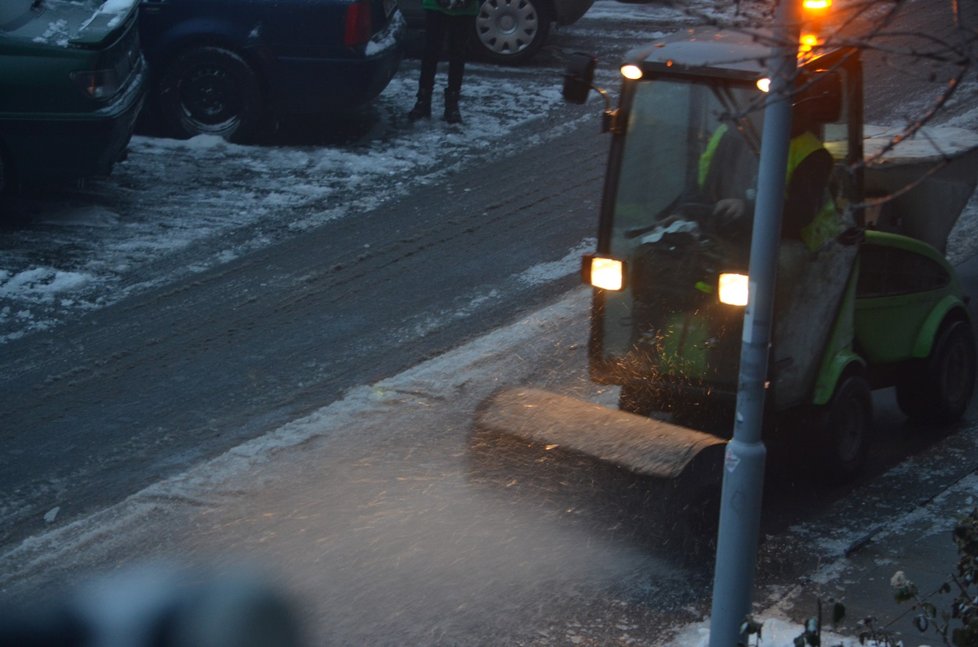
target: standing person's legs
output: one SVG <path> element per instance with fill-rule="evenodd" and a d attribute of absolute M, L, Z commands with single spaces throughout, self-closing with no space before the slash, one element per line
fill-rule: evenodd
<path fill-rule="evenodd" d="M 448 24 L 447 32 L 449 64 L 448 81 L 448 89 L 454 92 L 460 92 L 462 84 L 469 37 L 474 28 L 474 16 L 446 16 Z"/>
<path fill-rule="evenodd" d="M 425 42 L 422 56 L 418 90 L 416 103 L 408 115 L 412 121 L 423 118 L 429 118 L 431 114 L 431 99 L 437 66 L 445 36 L 445 21 L 446 15 L 437 11 L 425 10 Z"/>
<path fill-rule="evenodd" d="M 449 54 L 449 63 L 448 84 L 445 93 L 445 104 L 444 119 L 449 123 L 461 123 L 462 121 L 459 109 L 459 101 L 464 73 L 465 59 L 467 51 L 468 39 L 474 27 L 474 16 L 447 16 L 448 27 L 447 31 Z"/>

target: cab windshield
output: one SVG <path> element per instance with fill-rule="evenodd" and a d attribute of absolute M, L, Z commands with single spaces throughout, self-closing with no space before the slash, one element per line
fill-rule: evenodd
<path fill-rule="evenodd" d="M 698 220 L 720 199 L 741 199 L 747 207 L 753 204 L 759 155 L 763 95 L 754 88 L 654 80 L 637 84 L 631 101 L 614 205 L 614 223 L 610 253 L 624 258 L 640 237 L 662 223 L 683 219 Z"/>
<path fill-rule="evenodd" d="M 657 385 L 672 380 L 710 383 L 735 387 L 743 309 L 718 303 L 717 286 L 720 273 L 747 272 L 763 110 L 763 94 L 754 87 L 654 80 L 635 84 L 626 100 L 628 111 L 610 214 L 612 223 L 602 231 L 604 249 L 613 257 L 624 260 L 629 273 L 624 291 L 604 294 L 601 348 L 605 358 L 624 363 L 625 372 L 655 377 Z"/>

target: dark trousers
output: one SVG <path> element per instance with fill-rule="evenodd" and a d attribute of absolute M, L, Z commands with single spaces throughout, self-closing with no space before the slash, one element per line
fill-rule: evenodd
<path fill-rule="evenodd" d="M 449 70 L 447 88 L 449 92 L 460 92 L 462 83 L 468 38 L 473 29 L 474 16 L 454 16 L 432 10 L 425 10 L 426 25 L 425 44 L 422 57 L 419 90 L 430 93 L 433 89 L 436 70 L 442 49 L 447 37 Z"/>

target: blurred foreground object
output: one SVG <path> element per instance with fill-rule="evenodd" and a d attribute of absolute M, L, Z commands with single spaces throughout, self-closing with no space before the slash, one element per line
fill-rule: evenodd
<path fill-rule="evenodd" d="M 250 573 L 238 573 L 216 576 L 174 566 L 144 565 L 90 581 L 51 602 L 27 605 L 27 601 L 19 601 L 15 608 L 5 602 L 0 608 L 0 646 L 6 647 L 296 647 L 300 645 L 298 626 L 286 599 L 265 580 Z"/>

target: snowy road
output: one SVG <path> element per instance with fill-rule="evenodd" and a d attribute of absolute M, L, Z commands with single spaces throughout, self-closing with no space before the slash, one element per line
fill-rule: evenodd
<path fill-rule="evenodd" d="M 469 423 L 476 404 L 500 383 L 531 383 L 612 404 L 616 393 L 595 387 L 586 379 L 587 295 L 575 287 L 578 256 L 591 245 L 607 140 L 597 132 L 597 101 L 586 107 L 565 107 L 559 99 L 560 52 L 600 42 L 607 82 L 615 55 L 678 18 L 658 5 L 626 5 L 602 0 L 581 24 L 559 32 L 538 66 L 513 71 L 473 64 L 466 80 L 463 131 L 447 130 L 439 121 L 411 129 L 401 116 L 412 100 L 417 64 L 411 60 L 363 121 L 352 121 L 338 139 L 306 124 L 263 146 L 241 147 L 206 138 L 182 142 L 139 137 L 113 177 L 73 190 L 5 205 L 19 221 L 0 230 L 0 403 L 5 419 L 0 434 L 0 593 L 25 594 L 147 557 L 181 555 L 225 568 L 257 562 L 300 600 L 315 644 L 653 644 L 667 626 L 700 618 L 711 562 L 682 564 L 666 545 L 650 548 L 631 526 L 635 518 L 601 514 L 515 475 L 507 479 L 470 461 Z M 825 557 L 796 536 L 778 535 L 762 564 L 787 582 L 809 561 Z M 839 494 L 784 488 L 780 522 L 803 517 Z M 978 453 L 965 433 L 926 488 L 953 481 Z M 876 467 L 875 477 L 906 451 L 927 446 L 891 416 L 880 424 L 900 442 Z M 973 199 L 952 242 L 955 261 L 974 255 L 978 212 Z M 974 87 L 945 114 L 946 123 L 975 130 Z M 903 480 L 863 504 L 883 509 L 920 490 Z M 839 534 L 855 538 L 861 529 L 857 518 Z"/>
<path fill-rule="evenodd" d="M 399 74 L 373 105 L 358 114 L 322 124 L 311 118 L 295 118 L 260 146 L 236 146 L 206 135 L 186 142 L 141 136 L 134 137 L 128 157 L 107 179 L 90 181 L 80 189 L 62 188 L 0 204 L 5 225 L 0 231 L 0 343 L 51 328 L 136 293 L 166 284 L 342 219 L 359 218 L 383 204 L 395 202 L 418 185 L 435 185 L 461 168 L 507 157 L 587 123 L 597 128 L 598 101 L 585 108 L 564 106 L 561 96 L 562 52 L 566 49 L 594 49 L 594 42 L 609 65 L 600 78 L 612 82 L 611 63 L 642 38 L 684 18 L 675 10 L 601 1 L 584 23 L 557 31 L 535 66 L 509 69 L 470 63 L 465 84 L 465 128 L 450 128 L 438 120 L 412 127 L 404 117 L 416 94 L 417 60 L 405 60 Z M 622 33 L 617 27 L 627 23 L 634 29 Z"/>
<path fill-rule="evenodd" d="M 19 198 L 5 205 L 14 223 L 0 231 L 0 387 L 4 414 L 0 542 L 16 541 L 44 527 L 52 509 L 61 523 L 116 501 L 136 490 L 341 397 L 346 390 L 396 373 L 550 300 L 574 284 L 580 253 L 593 246 L 594 222 L 607 143 L 597 127 L 598 105 L 564 106 L 559 96 L 561 47 L 589 40 L 597 31 L 611 61 L 636 42 L 636 33 L 619 36 L 614 26 L 643 16 L 651 31 L 676 15 L 662 9 L 606 3 L 598 6 L 590 23 L 560 34 L 537 68 L 508 69 L 471 65 L 466 82 L 466 128 L 450 129 L 438 120 L 411 128 L 403 116 L 414 92 L 417 63 L 411 60 L 373 109 L 346 124 L 340 135 L 308 123 L 291 124 L 264 146 L 241 147 L 203 136 L 186 142 L 139 137 L 113 176 L 74 190 Z"/>

